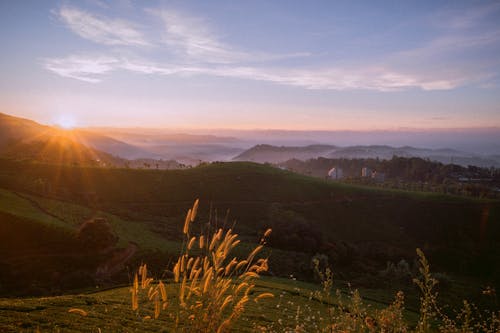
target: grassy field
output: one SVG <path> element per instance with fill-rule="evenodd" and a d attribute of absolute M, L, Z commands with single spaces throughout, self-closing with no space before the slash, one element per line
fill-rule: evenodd
<path fill-rule="evenodd" d="M 72 203 L 25 194 L 18 194 L 12 191 L 0 189 L 0 211 L 41 223 L 43 225 L 61 228 L 71 231 L 76 231 L 81 224 L 88 219 L 96 217 L 104 217 L 112 226 L 113 230 L 119 238 L 119 242 L 118 246 L 123 246 L 132 241 L 139 244 L 142 249 L 177 252 L 179 248 L 180 244 L 177 242 L 167 240 L 159 235 L 150 231 L 144 224 L 119 218 L 118 216 Z"/>
<path fill-rule="evenodd" d="M 61 230 L 72 233 L 86 219 L 99 216 L 107 219 L 120 240 L 119 248 L 133 241 L 143 250 L 156 252 L 146 260 L 153 266 L 153 260 L 164 266 L 165 253 L 177 254 L 180 242 L 181 229 L 186 210 L 196 197 L 201 199 L 198 221 L 193 227 L 198 231 L 207 227 L 209 220 L 212 226 L 231 226 L 236 219 L 235 229 L 246 244 L 258 241 L 260 234 L 268 227 L 272 227 L 274 231 L 269 242 L 270 270 L 276 276 L 286 276 L 293 274 L 300 279 L 312 279 L 311 259 L 315 254 L 326 255 L 340 280 L 349 280 L 357 287 L 372 290 L 375 283 L 392 284 L 392 280 L 379 276 L 388 261 L 396 263 L 403 259 L 412 267 L 416 248 L 422 247 L 438 272 L 445 272 L 452 281 L 471 281 L 471 290 L 477 290 L 489 284 L 500 285 L 500 272 L 496 264 L 500 258 L 500 205 L 499 201 L 471 199 L 442 195 L 370 188 L 333 183 L 284 171 L 267 166 L 250 163 L 218 163 L 185 170 L 140 170 L 89 168 L 23 163 L 0 159 L 0 212 L 8 219 L 19 219 L 11 225 L 30 225 L 31 241 L 36 240 L 37 224 L 53 228 L 42 232 Z M 131 264 L 137 265 L 146 257 L 137 257 Z M 251 246 L 242 244 L 241 254 Z M 230 218 L 225 222 L 226 210 L 230 210 Z"/>
<path fill-rule="evenodd" d="M 0 188 L 0 211 L 8 212 L 14 215 L 25 218 L 38 221 L 43 224 L 57 227 L 66 228 L 72 227 L 60 219 L 50 215 L 44 212 L 34 205 L 33 203 L 26 199 L 21 197 L 14 192 L 3 189 Z"/>
<path fill-rule="evenodd" d="M 167 314 L 157 320 L 143 319 L 144 316 L 152 315 L 152 310 L 145 310 L 138 316 L 131 308 L 129 287 L 122 287 L 104 291 L 97 291 L 86 294 L 39 298 L 5 299 L 0 299 L 0 326 L 3 332 L 31 332 L 39 328 L 41 332 L 99 332 L 128 332 L 163 331 L 167 332 L 173 327 L 173 323 L 170 319 L 166 319 Z M 244 316 L 239 320 L 235 330 L 242 332 L 254 332 L 257 325 L 271 327 L 277 331 L 284 331 L 286 325 L 293 327 L 297 324 L 305 323 L 307 328 L 314 331 L 313 326 L 320 322 L 325 313 L 325 304 L 312 296 L 318 289 L 317 285 L 285 279 L 273 278 L 262 278 L 257 283 L 254 293 L 269 292 L 275 294 L 274 298 L 258 303 L 250 302 Z M 385 304 L 366 300 L 365 305 L 369 308 L 376 309 L 387 306 Z M 417 315 L 408 310 L 405 315 L 410 322 L 415 323 Z M 167 283 L 168 298 L 175 297 L 173 290 L 176 285 Z M 70 308 L 76 308 L 84 310 L 88 315 L 84 316 L 77 313 L 67 313 Z M 168 312 L 175 313 L 176 308 L 169 308 Z"/>

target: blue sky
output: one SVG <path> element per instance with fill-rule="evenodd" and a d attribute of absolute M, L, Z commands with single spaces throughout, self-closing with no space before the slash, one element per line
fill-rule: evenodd
<path fill-rule="evenodd" d="M 0 111 L 33 119 L 45 123 L 62 123 L 80 126 L 132 126 L 190 128 L 247 128 L 353 130 L 420 128 L 500 127 L 500 1 L 226 1 L 5 1 L 0 2 L 0 41 L 2 48 L 0 59 Z"/>

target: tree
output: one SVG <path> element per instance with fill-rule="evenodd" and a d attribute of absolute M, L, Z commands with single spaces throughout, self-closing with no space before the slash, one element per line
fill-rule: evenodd
<path fill-rule="evenodd" d="M 118 237 L 114 233 L 111 226 L 108 221 L 104 218 L 93 218 L 83 223 L 78 232 L 77 237 L 78 239 L 87 250 L 92 251 L 102 251 L 107 249 L 115 245 L 118 241 Z"/>

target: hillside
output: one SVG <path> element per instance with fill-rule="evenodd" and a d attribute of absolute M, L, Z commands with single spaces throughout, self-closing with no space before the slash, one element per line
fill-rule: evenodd
<path fill-rule="evenodd" d="M 395 156 L 404 157 L 418 157 L 440 162 L 445 163 L 452 163 L 464 166 L 473 165 L 483 167 L 500 167 L 500 160 L 497 155 L 482 155 L 459 151 L 452 149 L 435 149 L 417 148 L 408 146 L 400 147 L 393 147 L 385 145 L 362 145 L 341 147 L 330 145 L 312 145 L 300 147 L 263 145 L 256 145 L 232 159 L 236 161 L 249 161 L 261 163 L 282 163 L 289 160 L 295 159 L 304 161 L 310 159 L 322 157 L 336 159 L 352 159 L 369 158 L 390 159 Z"/>
<path fill-rule="evenodd" d="M 141 148 L 107 136 L 87 130 L 73 130 L 74 133 L 78 141 L 87 146 L 125 159 L 155 158 L 158 159 L 162 156 Z"/>
<path fill-rule="evenodd" d="M 446 271 L 498 280 L 499 270 L 492 263 L 500 259 L 500 206 L 499 201 L 474 200 L 449 196 L 383 190 L 331 183 L 252 163 L 221 163 L 185 170 L 141 170 L 59 167 L 55 173 L 54 166 L 0 160 L 0 187 L 74 203 L 114 214 L 125 220 L 139 221 L 150 230 L 170 240 L 179 240 L 181 224 L 186 210 L 197 197 L 202 202 L 199 228 L 208 221 L 211 206 L 212 216 L 216 213 L 220 221 L 211 221 L 221 224 L 228 208 L 232 219 L 237 219 L 236 229 L 246 241 L 254 242 L 265 228 L 271 227 L 276 231 L 270 241 L 272 247 L 285 251 L 282 257 L 277 250 L 271 260 L 280 261 L 280 265 L 274 269 L 275 275 L 294 274 L 307 278 L 310 273 L 308 260 L 317 253 L 324 253 L 333 264 L 348 274 L 363 271 L 374 275 L 385 266 L 387 261 L 413 260 L 415 247 L 423 247 L 438 268 Z"/>
<path fill-rule="evenodd" d="M 145 153 L 150 158 L 175 160 L 185 164 L 196 165 L 203 161 L 211 161 L 228 160 L 243 151 L 243 147 L 247 148 L 249 145 L 234 137 L 199 134 L 178 133 L 172 130 L 167 129 L 127 128 L 120 129 L 116 128 L 88 128 L 87 132 L 112 138 L 142 151 L 140 154 L 128 155 L 122 155 L 117 151 L 117 155 L 127 158 L 144 158 Z"/>
<path fill-rule="evenodd" d="M 349 183 L 369 185 L 387 188 L 441 193 L 484 198 L 500 198 L 500 169 L 484 168 L 473 166 L 464 167 L 456 164 L 446 164 L 416 157 L 394 157 L 390 159 L 380 159 L 368 158 L 352 159 L 338 158 L 334 159 L 321 157 L 304 161 L 294 159 L 278 164 L 279 167 L 302 174 L 325 179 L 332 168 L 342 169 L 342 175 L 337 179 L 330 179 Z M 361 173 L 364 168 L 365 174 Z"/>
<path fill-rule="evenodd" d="M 110 166 L 115 165 L 124 165 L 124 161 L 109 154 L 85 145 L 85 140 L 76 132 L 38 124 L 30 120 L 14 117 L 0 113 L 0 156 L 6 158 L 21 160 L 35 161 L 45 163 L 76 165 Z"/>
<path fill-rule="evenodd" d="M 145 224 L 122 219 L 114 215 L 75 204 L 0 189 L 0 295 L 37 295 L 56 294 L 80 288 L 86 288 L 96 283 L 100 285 L 128 281 L 121 258 L 126 261 L 127 265 L 138 260 L 149 251 L 161 251 L 165 253 L 176 253 L 180 244 L 165 239 L 160 235 L 149 230 Z M 95 241 L 83 240 L 80 236 L 83 223 L 97 218 L 104 219 L 110 226 L 114 240 L 103 248 Z M 126 258 L 131 255 L 130 260 Z"/>
<path fill-rule="evenodd" d="M 273 145 L 261 144 L 263 145 L 257 145 L 245 151 L 232 159 L 235 161 L 246 161 L 262 163 L 277 163 L 286 161 L 294 158 L 304 160 L 326 155 L 335 149 L 335 146 L 325 145 L 312 145 L 301 147 L 271 146 Z"/>

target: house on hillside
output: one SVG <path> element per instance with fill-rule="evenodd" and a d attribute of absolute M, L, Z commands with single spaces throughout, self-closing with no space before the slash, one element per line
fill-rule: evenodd
<path fill-rule="evenodd" d="M 327 178 L 332 180 L 336 180 L 344 178 L 343 177 L 343 171 L 342 169 L 337 167 L 332 167 L 328 172 Z"/>
<path fill-rule="evenodd" d="M 372 176 L 372 171 L 371 169 L 367 167 L 363 167 L 361 170 L 361 177 L 366 178 L 371 178 Z"/>

